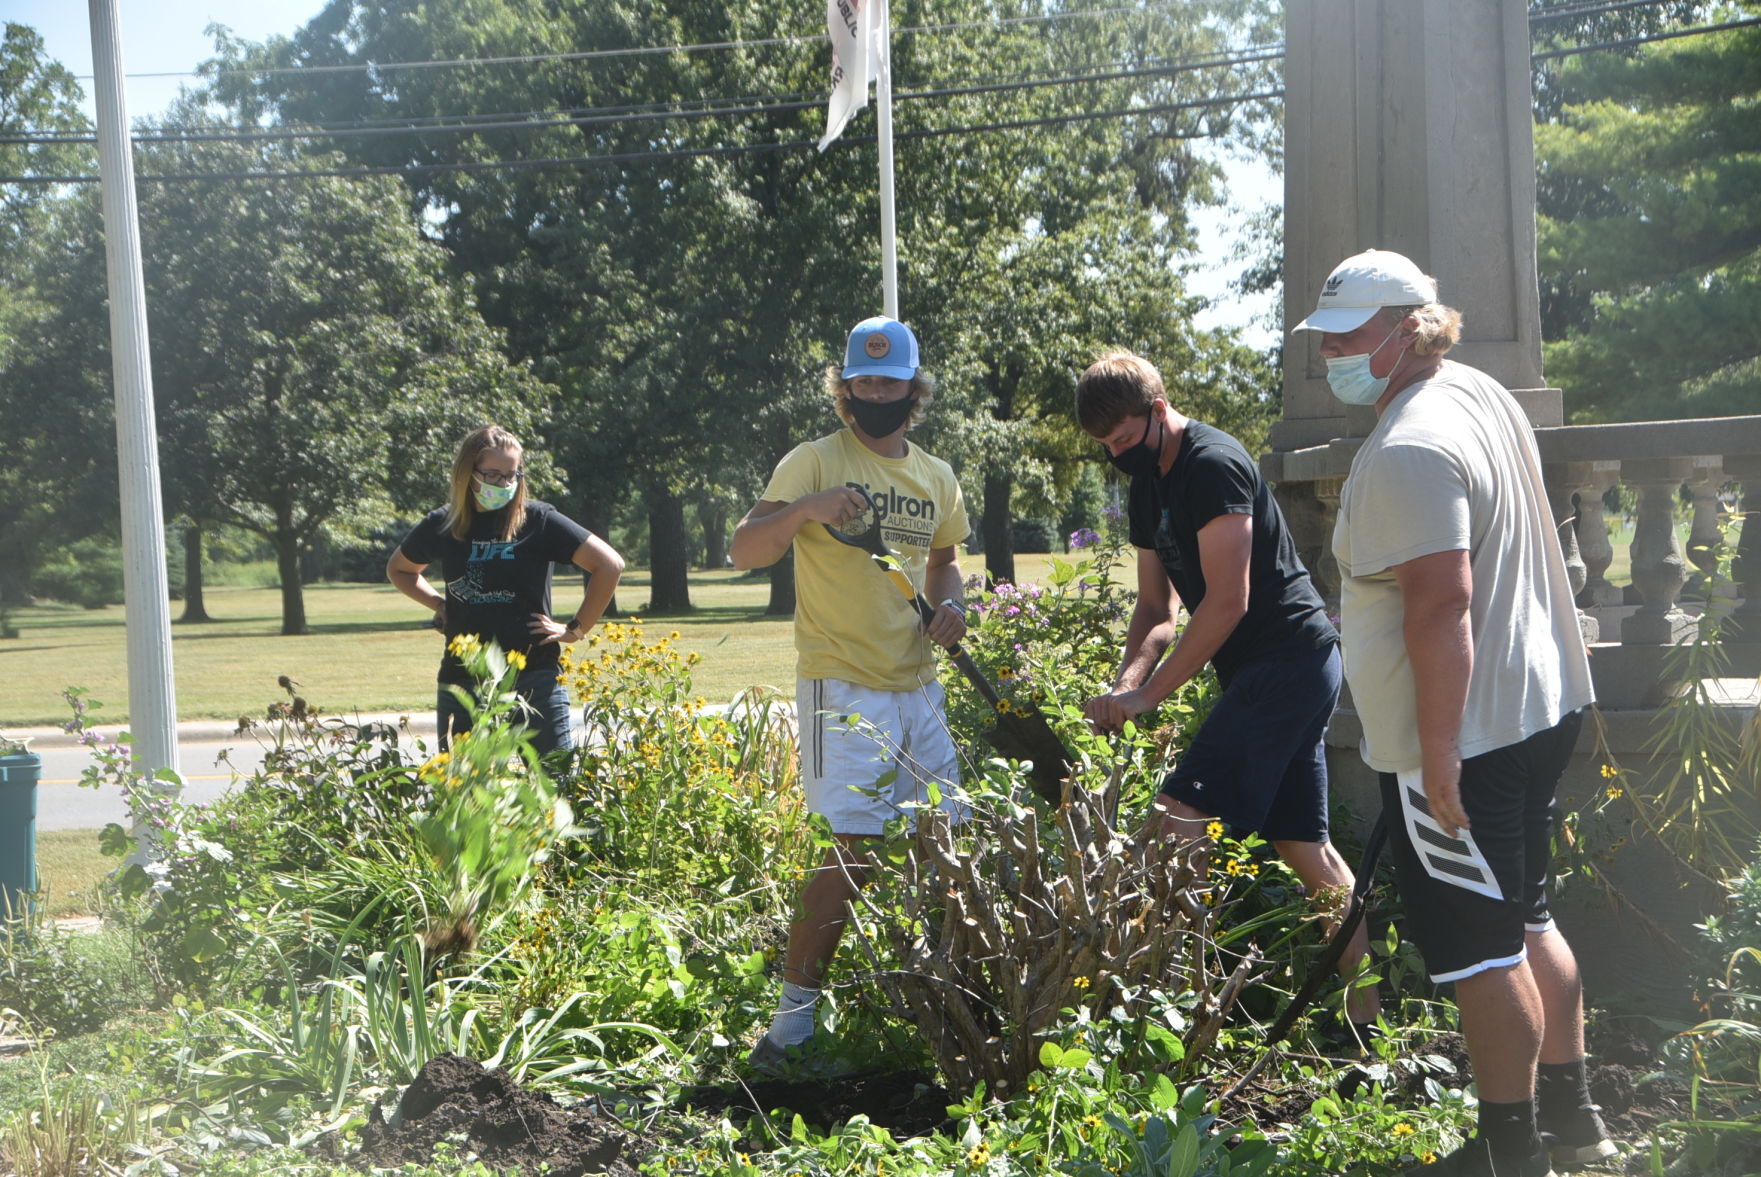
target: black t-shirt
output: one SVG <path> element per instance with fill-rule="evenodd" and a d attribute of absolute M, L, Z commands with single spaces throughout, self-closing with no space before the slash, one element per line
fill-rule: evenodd
<path fill-rule="evenodd" d="M 1222 514 L 1248 514 L 1253 518 L 1248 609 L 1212 660 L 1224 685 L 1244 666 L 1274 658 L 1311 651 L 1337 641 L 1337 633 L 1325 613 L 1324 604 L 1297 555 L 1282 513 L 1252 458 L 1235 438 L 1211 426 L 1188 420 L 1177 456 L 1167 475 L 1132 478 L 1128 502 L 1129 537 L 1136 547 L 1155 551 L 1181 601 L 1190 612 L 1198 606 L 1205 594 L 1197 532 Z"/>
<path fill-rule="evenodd" d="M 569 562 L 590 533 L 546 503 L 527 501 L 524 521 L 512 541 L 500 540 L 504 511 L 477 512 L 464 539 L 455 539 L 446 523 L 446 508 L 438 508 L 419 521 L 399 547 L 405 557 L 417 565 L 439 564 L 446 584 L 446 639 L 465 633 L 497 644 L 505 651 L 523 651 L 530 670 L 557 666 L 559 647 L 556 643 L 540 646 L 528 627 L 533 612 L 549 614 L 552 564 Z M 471 676 L 450 653 L 445 654 L 438 677 L 441 682 L 470 686 Z"/>

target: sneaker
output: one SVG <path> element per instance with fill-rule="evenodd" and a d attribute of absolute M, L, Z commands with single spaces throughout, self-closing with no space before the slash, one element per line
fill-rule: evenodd
<path fill-rule="evenodd" d="M 1402 1177 L 1557 1177 L 1550 1165 L 1548 1149 L 1544 1141 L 1533 1155 L 1515 1164 L 1496 1161 L 1482 1138 L 1476 1136 L 1468 1139 L 1458 1150 L 1433 1162 L 1406 1170 Z"/>
<path fill-rule="evenodd" d="M 826 1055 L 811 1037 L 801 1043 L 784 1046 L 776 1043 L 766 1031 L 748 1055 L 747 1065 L 754 1073 L 767 1079 L 788 1080 L 829 1080 L 847 1076 L 854 1072 L 848 1065 Z"/>
<path fill-rule="evenodd" d="M 1320 1053 L 1326 1057 L 1354 1061 L 1375 1055 L 1375 1046 L 1384 1036 L 1379 1022 L 1360 1023 L 1334 1018 L 1315 1035 L 1315 1043 Z"/>
<path fill-rule="evenodd" d="M 1599 1114 L 1600 1107 L 1591 1106 L 1575 1109 L 1565 1119 L 1549 1118 L 1541 1130 L 1549 1146 L 1552 1164 L 1559 1170 L 1573 1170 L 1592 1165 L 1617 1155 L 1619 1149 L 1609 1137 Z"/>
<path fill-rule="evenodd" d="M 776 1078 L 793 1069 L 793 1064 L 799 1057 L 799 1048 L 795 1048 L 795 1059 L 790 1058 L 790 1049 L 775 1042 L 767 1032 L 761 1036 L 747 1057 L 747 1065 L 753 1072 L 768 1078 Z"/>

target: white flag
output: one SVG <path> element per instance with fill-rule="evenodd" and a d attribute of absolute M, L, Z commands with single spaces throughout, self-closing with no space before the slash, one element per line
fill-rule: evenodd
<path fill-rule="evenodd" d="M 828 32 L 832 47 L 831 92 L 828 105 L 826 132 L 817 145 L 821 153 L 839 135 L 856 112 L 867 105 L 869 82 L 874 72 L 870 4 L 870 0 L 827 0 Z"/>

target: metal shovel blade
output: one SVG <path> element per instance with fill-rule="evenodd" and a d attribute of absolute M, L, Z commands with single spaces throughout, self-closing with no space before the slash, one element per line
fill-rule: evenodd
<path fill-rule="evenodd" d="M 1036 794 L 1050 804 L 1057 805 L 1062 799 L 1062 785 L 1073 769 L 1068 752 L 1043 715 L 1033 712 L 1025 714 L 996 714 L 996 724 L 985 731 L 984 738 L 1002 757 L 1031 762 L 1029 780 Z"/>

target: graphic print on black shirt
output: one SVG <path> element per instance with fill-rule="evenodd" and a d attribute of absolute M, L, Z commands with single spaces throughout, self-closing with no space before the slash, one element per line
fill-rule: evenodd
<path fill-rule="evenodd" d="M 1179 598 L 1190 614 L 1205 597 L 1197 533 L 1222 514 L 1245 514 L 1253 517 L 1248 609 L 1212 660 L 1225 687 L 1240 667 L 1288 654 L 1313 650 L 1338 639 L 1322 602 L 1296 552 L 1280 509 L 1250 456 L 1235 438 L 1205 423 L 1187 420 L 1176 459 L 1166 475 L 1133 478 L 1128 496 L 1129 539 L 1137 547 L 1155 552 Z"/>
<path fill-rule="evenodd" d="M 503 650 L 524 652 L 530 670 L 557 666 L 559 655 L 558 644 L 539 645 L 529 626 L 533 612 L 549 614 L 552 564 L 569 562 L 590 533 L 546 503 L 528 500 L 524 522 L 512 540 L 501 540 L 502 511 L 478 513 L 464 539 L 455 539 L 446 525 L 446 508 L 437 508 L 416 525 L 400 546 L 405 557 L 420 566 L 438 563 L 446 586 L 446 640 L 463 633 L 497 643 Z M 439 678 L 442 683 L 470 686 L 470 674 L 449 652 L 443 658 Z"/>

